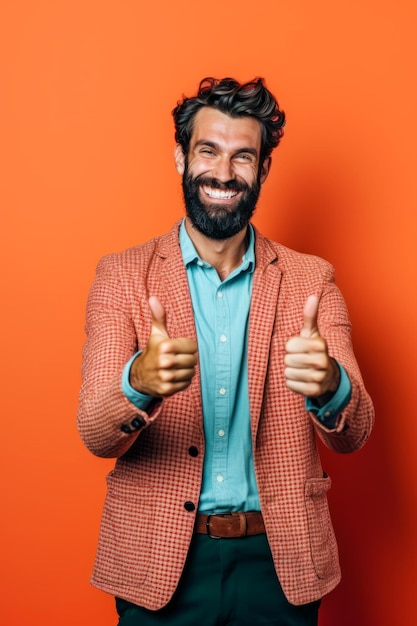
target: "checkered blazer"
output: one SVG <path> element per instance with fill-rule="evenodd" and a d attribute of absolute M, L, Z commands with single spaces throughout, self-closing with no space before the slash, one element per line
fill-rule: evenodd
<path fill-rule="evenodd" d="M 167 312 L 167 329 L 171 337 L 197 337 L 184 263 L 179 246 L 179 222 L 168 234 L 101 260 L 89 295 L 78 420 L 79 431 L 87 447 L 97 456 L 118 458 L 107 479 L 107 492 L 92 583 L 100 589 L 150 609 L 159 609 L 171 599 L 180 578 L 192 537 L 199 498 L 204 457 L 203 419 L 198 368 L 190 386 L 184 391 L 153 404 L 147 413 L 139 410 L 125 398 L 120 385 L 123 367 L 136 350 L 146 345 L 152 325 L 148 297 L 158 295 Z M 326 493 L 331 479 L 323 473 L 317 449 L 317 434 L 329 448 L 342 453 L 358 450 L 368 438 L 373 420 L 373 406 L 365 390 L 352 349 L 348 316 L 342 296 L 334 282 L 332 266 L 318 257 L 297 253 L 267 239 L 256 231 L 256 268 L 254 272 L 248 346 L 250 412 L 255 469 L 266 530 L 279 580 L 290 603 L 299 604 L 315 601 L 336 586 L 340 578 L 337 547 L 328 510 Z M 286 388 L 283 365 L 286 341 L 301 331 L 305 300 L 309 294 L 320 294 L 319 330 L 328 343 L 330 353 L 347 371 L 352 384 L 352 397 L 333 430 L 327 430 L 305 409 L 304 398 Z"/>

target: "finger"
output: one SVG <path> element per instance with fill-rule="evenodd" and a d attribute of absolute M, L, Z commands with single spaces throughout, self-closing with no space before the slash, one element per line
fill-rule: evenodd
<path fill-rule="evenodd" d="M 165 383 L 161 383 L 158 393 L 158 397 L 168 397 L 174 395 L 179 392 L 185 390 L 190 384 L 192 380 L 188 380 L 184 381 L 172 383 L 172 382 Z"/>
<path fill-rule="evenodd" d="M 190 381 L 193 377 L 195 373 L 194 367 L 189 368 L 177 369 L 167 369 L 161 370 L 160 374 L 160 378 L 163 383 L 176 383 Z"/>
<path fill-rule="evenodd" d="M 189 338 L 175 338 L 168 341 L 161 343 L 160 348 L 160 352 L 163 353 L 170 354 L 178 358 L 182 355 L 191 355 L 192 360 L 196 360 L 197 344 L 193 339 Z"/>
<path fill-rule="evenodd" d="M 151 296 L 148 301 L 152 314 L 152 333 L 157 333 L 164 336 L 168 338 L 169 336 L 168 332 L 166 328 L 166 314 L 165 309 L 159 298 L 155 296 Z"/>
<path fill-rule="evenodd" d="M 311 368 L 301 369 L 297 367 L 286 367 L 284 373 L 286 380 L 296 382 L 302 382 L 308 384 L 312 383 L 321 384 L 325 378 L 326 374 L 325 370 Z"/>
<path fill-rule="evenodd" d="M 307 397 L 314 398 L 322 395 L 322 388 L 321 384 L 313 382 L 303 382 L 287 379 L 286 382 L 287 387 L 294 392 Z"/>
<path fill-rule="evenodd" d="M 314 352 L 310 353 L 288 353 L 285 355 L 284 362 L 287 367 L 300 369 L 301 370 L 325 370 L 328 365 L 328 360 L 327 355 L 323 352 Z"/>
<path fill-rule="evenodd" d="M 321 336 L 317 335 L 312 337 L 307 337 L 297 336 L 290 338 L 287 342 L 285 347 L 287 354 L 302 354 L 313 353 L 326 352 L 326 342 Z"/>
<path fill-rule="evenodd" d="M 304 325 L 300 333 L 300 337 L 311 338 L 319 335 L 318 323 L 317 318 L 318 318 L 319 298 L 317 295 L 310 295 L 307 299 L 305 305 L 303 314 L 304 318 Z"/>
<path fill-rule="evenodd" d="M 162 349 L 159 359 L 159 365 L 160 369 L 173 369 L 194 368 L 197 362 L 197 356 L 195 351 L 186 353 L 182 352 L 183 353 L 164 352 Z"/>

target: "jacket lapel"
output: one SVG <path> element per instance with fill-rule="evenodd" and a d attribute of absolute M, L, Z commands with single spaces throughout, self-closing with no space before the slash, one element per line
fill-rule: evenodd
<path fill-rule="evenodd" d="M 276 252 L 269 242 L 255 229 L 256 240 L 255 247 L 256 263 L 253 282 L 249 326 L 248 353 L 248 379 L 250 406 L 252 434 L 254 442 L 258 426 L 262 407 L 265 383 L 270 355 L 270 344 L 275 322 L 277 315 L 278 297 L 282 273 L 278 266 L 278 260 Z"/>
<path fill-rule="evenodd" d="M 188 281 L 179 243 L 179 227 L 181 222 L 177 222 L 174 226 L 160 241 L 157 252 L 163 260 L 160 279 L 163 286 L 163 298 L 166 303 L 167 315 L 167 329 L 171 337 L 188 337 L 196 339 L 196 333 L 191 298 L 188 285 Z"/>
<path fill-rule="evenodd" d="M 174 226 L 160 241 L 157 252 L 163 260 L 160 279 L 163 289 L 162 298 L 166 306 L 167 320 L 167 331 L 171 337 L 186 337 L 197 340 L 192 303 L 188 283 L 187 275 L 179 243 L 179 228 L 182 221 L 178 221 Z M 189 387 L 185 392 L 193 402 L 195 407 L 194 414 L 198 416 L 199 429 L 203 432 L 202 404 L 200 389 L 200 372 L 198 364 L 195 375 Z"/>

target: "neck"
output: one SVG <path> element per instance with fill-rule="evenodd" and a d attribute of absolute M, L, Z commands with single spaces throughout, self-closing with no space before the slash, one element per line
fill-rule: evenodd
<path fill-rule="evenodd" d="M 248 226 L 232 237 L 222 240 L 216 240 L 208 238 L 193 227 L 188 217 L 186 217 L 185 222 L 186 230 L 196 249 L 201 259 L 213 266 L 216 270 L 221 280 L 223 280 L 235 269 L 241 264 L 243 256 L 247 250 L 248 240 Z"/>

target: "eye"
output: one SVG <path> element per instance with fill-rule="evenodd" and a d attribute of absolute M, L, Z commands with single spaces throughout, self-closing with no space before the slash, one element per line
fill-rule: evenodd
<path fill-rule="evenodd" d="M 254 155 L 253 155 L 249 153 L 238 153 L 240 154 L 236 155 L 237 160 L 238 160 L 243 163 L 252 163 L 254 160 Z"/>

